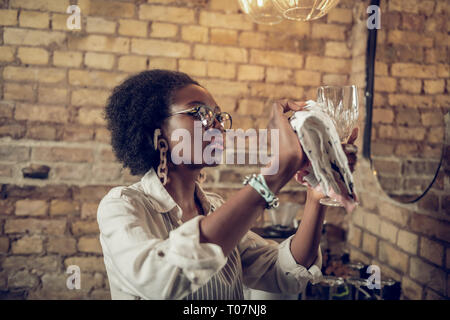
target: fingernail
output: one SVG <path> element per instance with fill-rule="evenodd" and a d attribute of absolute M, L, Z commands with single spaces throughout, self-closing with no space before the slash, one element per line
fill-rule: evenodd
<path fill-rule="evenodd" d="M 357 146 L 356 146 L 352 144 L 345 144 L 344 146 L 344 150 L 351 153 L 357 153 L 358 149 Z"/>

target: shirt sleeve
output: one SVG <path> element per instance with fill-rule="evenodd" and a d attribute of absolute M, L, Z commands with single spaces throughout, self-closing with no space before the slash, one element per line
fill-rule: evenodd
<path fill-rule="evenodd" d="M 293 236 L 290 237 L 279 244 L 272 240 L 266 240 L 250 230 L 240 242 L 239 247 L 243 269 L 244 284 L 253 289 L 262 290 L 275 293 L 292 294 L 299 294 L 304 290 L 309 282 L 316 283 L 322 278 L 321 268 L 322 264 L 322 257 L 320 245 L 318 249 L 317 257 L 312 266 L 308 268 L 297 263 L 291 253 L 290 246 Z"/>
<path fill-rule="evenodd" d="M 100 238 L 105 260 L 109 262 L 108 266 L 113 269 L 121 288 L 126 292 L 147 299 L 180 299 L 202 286 L 219 270 L 226 264 L 226 259 L 220 246 L 210 243 L 200 243 L 199 223 L 203 216 L 195 217 L 169 233 L 168 239 L 162 239 L 150 231 L 149 227 L 145 225 L 145 217 L 148 213 L 140 202 L 125 196 L 114 198 L 102 199 L 99 205 L 97 217 L 100 229 Z"/>

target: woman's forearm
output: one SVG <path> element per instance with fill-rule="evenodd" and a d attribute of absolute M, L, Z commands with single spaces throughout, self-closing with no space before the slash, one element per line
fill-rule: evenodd
<path fill-rule="evenodd" d="M 250 186 L 246 186 L 235 194 L 218 209 L 200 221 L 200 230 L 201 242 L 207 242 L 214 243 L 222 247 L 225 257 L 229 254 L 253 224 L 257 217 L 263 213 L 265 202 L 263 198 Z"/>
<path fill-rule="evenodd" d="M 318 199 L 313 198 L 308 192 L 307 200 L 305 206 L 304 213 L 299 227 L 291 242 L 291 252 L 297 263 L 308 268 L 312 265 L 317 257 L 318 247 L 319 247 L 326 207 L 326 206 L 320 204 Z"/>
<path fill-rule="evenodd" d="M 258 216 L 262 215 L 266 205 L 265 201 L 259 193 L 248 184 L 236 193 L 218 209 L 200 221 L 200 236 L 201 242 L 207 242 L 214 243 L 222 247 L 224 254 L 228 255 L 252 226 Z M 266 182 L 270 190 L 276 194 L 287 183 L 292 176 L 289 172 L 283 172 L 272 176 L 265 176 Z"/>

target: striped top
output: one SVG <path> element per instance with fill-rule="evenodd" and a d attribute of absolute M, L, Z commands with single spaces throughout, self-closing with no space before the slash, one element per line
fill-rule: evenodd
<path fill-rule="evenodd" d="M 317 281 L 321 276 L 321 254 L 319 246 L 318 256 L 313 265 L 308 269 L 296 263 L 290 251 L 291 237 L 279 244 L 264 239 L 249 230 L 233 251 L 226 258 L 221 247 L 213 243 L 200 242 L 199 222 L 205 216 L 199 215 L 183 223 L 181 219 L 182 211 L 161 183 L 155 171 L 151 169 L 140 181 L 132 185 L 112 188 L 99 204 L 97 212 L 101 243 L 112 299 L 183 299 L 192 300 L 223 299 L 237 300 L 244 298 L 243 286 L 254 289 L 283 294 L 297 294 L 303 291 L 309 281 Z M 198 183 L 194 191 L 204 212 L 210 214 L 225 201 L 215 193 L 204 191 Z"/>
<path fill-rule="evenodd" d="M 212 277 L 208 282 L 194 292 L 190 293 L 183 299 L 186 300 L 244 300 L 242 273 L 242 267 L 239 252 L 236 247 L 228 257 L 226 265 L 216 273 Z M 164 223 L 168 231 L 169 232 L 179 227 L 176 222 L 172 221 L 168 214 L 164 214 L 163 217 Z"/>

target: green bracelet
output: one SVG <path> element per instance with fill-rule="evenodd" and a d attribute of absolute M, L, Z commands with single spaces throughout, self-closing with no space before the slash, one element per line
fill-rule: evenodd
<path fill-rule="evenodd" d="M 249 184 L 251 186 L 263 197 L 266 202 L 266 208 L 268 209 L 277 208 L 279 205 L 279 199 L 275 195 L 269 188 L 267 185 L 263 175 L 261 174 L 255 175 L 257 174 L 253 174 L 249 176 L 246 176 L 243 182 L 244 186 L 245 185 Z"/>

